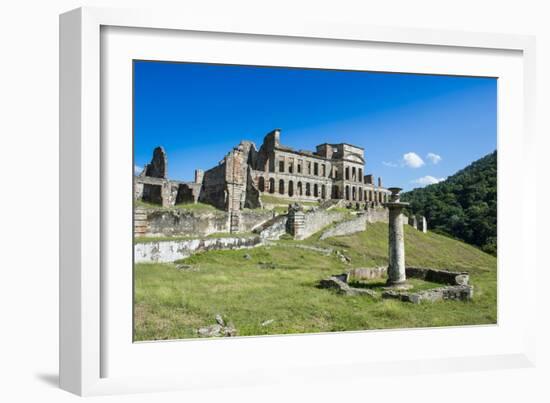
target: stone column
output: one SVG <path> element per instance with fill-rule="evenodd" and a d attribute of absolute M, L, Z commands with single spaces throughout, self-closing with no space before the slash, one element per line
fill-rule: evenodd
<path fill-rule="evenodd" d="M 287 230 L 295 239 L 299 240 L 303 239 L 304 232 L 305 226 L 305 214 L 302 208 L 299 204 L 295 203 L 293 205 L 289 205 L 289 208 L 287 218 Z"/>
<path fill-rule="evenodd" d="M 427 221 L 425 217 L 423 216 L 419 216 L 418 225 L 418 229 L 424 233 L 427 233 Z"/>
<path fill-rule="evenodd" d="M 402 215 L 402 211 L 409 203 L 400 202 L 399 196 L 400 188 L 388 188 L 391 192 L 390 201 L 383 206 L 389 209 L 389 256 L 388 277 L 387 284 L 393 286 L 403 285 L 406 281 L 405 266 L 405 258 L 404 235 Z"/>

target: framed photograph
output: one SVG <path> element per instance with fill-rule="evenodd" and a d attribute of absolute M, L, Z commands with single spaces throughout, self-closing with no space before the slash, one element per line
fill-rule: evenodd
<path fill-rule="evenodd" d="M 517 280 L 535 277 L 534 244 L 528 240 L 535 227 L 535 215 L 526 200 L 536 191 L 532 125 L 534 39 L 526 36 L 379 28 L 310 22 L 299 25 L 261 21 L 217 21 L 139 11 L 86 8 L 64 13 L 60 19 L 60 181 L 61 241 L 60 286 L 60 384 L 65 390 L 85 395 L 291 382 L 295 379 L 341 379 L 357 376 L 532 366 L 534 358 L 534 296 L 531 289 L 517 287 Z"/>

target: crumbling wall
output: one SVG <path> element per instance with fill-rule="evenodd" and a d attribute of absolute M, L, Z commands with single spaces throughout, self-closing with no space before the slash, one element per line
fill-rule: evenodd
<path fill-rule="evenodd" d="M 279 215 L 269 220 L 254 230 L 263 240 L 277 240 L 283 235 L 287 232 L 287 227 L 288 219 L 287 215 Z"/>
<path fill-rule="evenodd" d="M 165 150 L 161 147 L 156 147 L 153 152 L 153 156 L 151 162 L 147 164 L 142 175 L 150 177 L 160 178 L 167 179 L 167 158 Z"/>
<path fill-rule="evenodd" d="M 180 236 L 199 237 L 217 233 L 230 233 L 230 213 L 225 211 L 211 211 L 207 212 L 189 211 L 177 208 L 170 209 L 147 209 L 141 210 L 145 213 L 144 225 L 147 229 L 145 233 L 140 233 L 139 236 Z M 272 213 L 268 211 L 258 210 L 245 210 L 240 213 L 240 232 L 250 232 L 272 218 Z"/>
<path fill-rule="evenodd" d="M 202 181 L 203 185 L 199 200 L 212 205 L 220 209 L 228 211 L 239 211 L 245 208 L 256 208 L 261 207 L 259 196 L 259 192 L 251 177 L 251 167 L 248 161 L 253 162 L 257 157 L 257 152 L 253 143 L 247 141 L 243 141 L 225 156 L 223 161 L 216 167 L 205 172 Z"/>
<path fill-rule="evenodd" d="M 200 193 L 202 187 L 202 183 L 181 183 L 178 188 L 176 200 L 176 204 L 192 203 L 196 203 L 199 199 Z"/>
<path fill-rule="evenodd" d="M 251 232 L 273 218 L 273 212 L 266 210 L 248 210 L 246 209 L 240 212 L 240 232 Z"/>
<path fill-rule="evenodd" d="M 318 210 L 310 211 L 305 213 L 305 218 L 302 239 L 306 238 L 310 236 L 331 224 L 344 218 L 344 213 L 333 211 L 329 211 L 320 209 L 316 209 Z"/>
<path fill-rule="evenodd" d="M 366 211 L 367 218 L 367 222 L 372 224 L 373 223 L 379 222 L 388 223 L 389 221 L 389 213 L 388 209 L 384 208 L 376 207 L 368 207 Z"/>
<path fill-rule="evenodd" d="M 186 258 L 195 253 L 202 251 L 250 248 L 260 245 L 262 241 L 259 236 L 250 236 L 246 237 L 235 237 L 213 238 L 183 240 L 169 241 L 160 241 L 136 243 L 134 246 L 134 258 L 136 263 L 165 262 L 172 262 L 176 260 Z"/>
<path fill-rule="evenodd" d="M 147 211 L 147 219 L 148 229 L 145 236 L 205 236 L 216 233 L 222 233 L 229 232 L 228 223 L 228 214 L 222 211 L 210 212 L 193 212 L 175 208 L 166 210 L 162 209 L 152 209 Z"/>
<path fill-rule="evenodd" d="M 226 209 L 227 195 L 225 179 L 225 167 L 226 169 L 225 160 L 217 166 L 204 172 L 203 181 L 203 185 L 200 192 L 199 201 L 205 203 L 210 204 L 219 209 L 224 210 Z"/>
<path fill-rule="evenodd" d="M 322 240 L 331 237 L 348 235 L 364 231 L 366 230 L 367 220 L 367 214 L 361 214 L 357 216 L 357 217 L 337 223 L 332 227 L 323 232 L 320 238 Z"/>

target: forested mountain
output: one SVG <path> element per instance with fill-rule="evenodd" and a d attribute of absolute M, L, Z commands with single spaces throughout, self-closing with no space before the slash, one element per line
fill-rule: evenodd
<path fill-rule="evenodd" d="M 428 221 L 428 226 L 430 230 L 452 236 L 479 247 L 486 252 L 496 255 L 497 247 L 497 152 L 495 151 L 471 164 L 442 182 L 403 193 L 402 200 L 412 203 L 408 210 L 414 214 L 424 215 Z"/>

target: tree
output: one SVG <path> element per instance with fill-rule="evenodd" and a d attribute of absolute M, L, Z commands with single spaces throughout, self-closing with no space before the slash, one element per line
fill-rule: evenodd
<path fill-rule="evenodd" d="M 409 213 L 414 214 L 424 215 L 428 221 L 430 227 L 435 231 L 446 234 L 477 246 L 486 252 L 496 255 L 497 219 L 497 152 L 495 151 L 473 163 L 440 183 L 412 190 L 403 194 L 402 199 L 410 203 Z"/>

